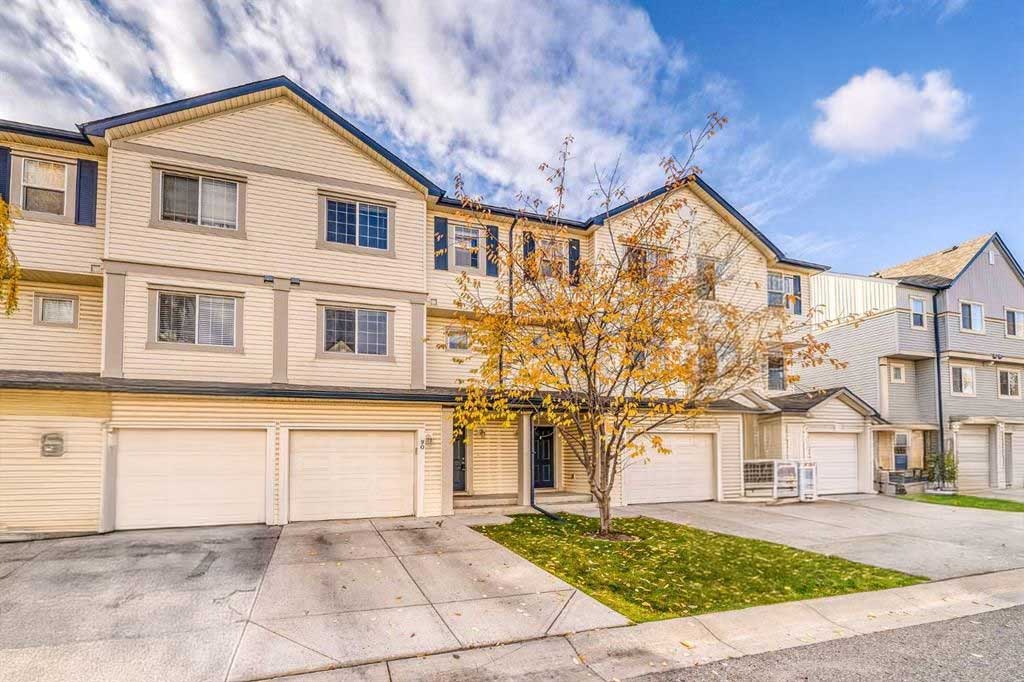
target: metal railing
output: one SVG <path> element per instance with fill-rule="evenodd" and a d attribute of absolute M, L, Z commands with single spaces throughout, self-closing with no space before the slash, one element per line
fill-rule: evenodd
<path fill-rule="evenodd" d="M 799 462 L 792 460 L 770 459 L 760 459 L 756 460 L 745 460 L 743 464 L 744 488 L 745 494 L 749 496 L 770 496 L 774 499 L 789 497 L 797 497 L 799 493 Z"/>

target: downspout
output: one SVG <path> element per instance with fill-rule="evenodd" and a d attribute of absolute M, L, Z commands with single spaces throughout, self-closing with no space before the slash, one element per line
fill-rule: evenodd
<path fill-rule="evenodd" d="M 936 366 L 936 382 L 937 410 L 939 433 L 939 441 L 938 454 L 936 466 L 937 480 L 940 489 L 945 487 L 945 455 L 944 416 L 942 390 L 941 348 L 939 328 L 938 291 L 934 291 L 932 298 L 934 343 Z"/>

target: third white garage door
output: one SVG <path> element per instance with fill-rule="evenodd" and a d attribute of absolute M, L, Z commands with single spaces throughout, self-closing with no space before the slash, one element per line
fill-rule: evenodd
<path fill-rule="evenodd" d="M 639 458 L 629 461 L 623 473 L 626 504 L 697 501 L 711 500 L 715 498 L 715 475 L 713 437 L 709 434 L 661 434 L 664 446 L 672 450 L 670 454 L 661 454 L 650 449 L 646 459 Z"/>
<path fill-rule="evenodd" d="M 810 459 L 817 463 L 817 489 L 819 494 L 858 493 L 858 433 L 809 433 L 808 438 Z"/>
<path fill-rule="evenodd" d="M 289 521 L 365 518 L 412 515 L 415 508 L 415 436 L 414 432 L 302 430 L 291 430 L 289 444 Z"/>
<path fill-rule="evenodd" d="M 978 490 L 990 487 L 990 457 L 989 434 L 988 428 L 983 426 L 963 426 L 957 436 L 958 474 L 958 488 L 964 490 Z"/>

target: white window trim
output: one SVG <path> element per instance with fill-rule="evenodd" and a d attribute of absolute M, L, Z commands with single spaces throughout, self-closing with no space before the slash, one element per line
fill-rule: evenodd
<path fill-rule="evenodd" d="M 997 368 L 996 381 L 997 397 L 1002 400 L 1022 400 L 1022 395 L 1024 395 L 1024 385 L 1021 384 L 1024 379 L 1024 372 L 1015 368 L 1009 368 L 1001 367 Z M 1016 374 L 1017 380 L 1018 394 L 1015 396 L 1001 394 L 1001 374 L 1005 372 L 1011 374 Z"/>
<path fill-rule="evenodd" d="M 544 262 L 550 260 L 552 264 L 561 266 L 562 275 L 567 275 L 569 268 L 569 243 L 567 240 L 552 236 L 542 235 L 535 236 L 535 249 L 537 256 L 537 271 L 540 278 L 552 278 L 556 275 L 547 275 L 543 272 Z M 560 250 L 560 254 L 552 254 L 545 248 L 545 244 L 556 247 Z"/>
<path fill-rule="evenodd" d="M 201 290 L 156 286 L 150 286 L 149 312 L 151 319 L 146 347 L 148 349 L 170 349 L 177 350 L 242 353 L 244 297 L 242 293 L 211 290 Z M 196 332 L 196 341 L 192 343 L 159 340 L 159 302 L 161 294 L 191 296 L 196 297 L 196 323 L 198 327 L 199 319 L 198 298 L 202 296 L 234 299 L 234 332 L 233 345 L 204 344 L 199 342 L 198 328 Z"/>
<path fill-rule="evenodd" d="M 70 185 L 70 164 L 50 159 L 27 157 L 22 160 L 22 170 L 20 192 L 20 197 L 21 207 L 25 208 L 25 192 L 26 188 L 31 188 L 40 189 L 48 191 L 60 191 L 64 194 L 61 214 L 52 214 L 40 211 L 32 211 L 25 209 L 27 213 L 49 215 L 55 217 L 63 218 L 68 216 L 69 202 L 68 196 Z M 60 190 L 56 190 L 52 188 L 31 185 L 25 182 L 24 164 L 29 161 L 41 163 L 58 164 L 64 166 L 64 187 Z"/>
<path fill-rule="evenodd" d="M 985 309 L 984 304 L 976 301 L 966 300 L 959 300 L 958 313 L 960 317 L 960 332 L 981 335 L 985 335 L 986 331 L 986 326 Z M 972 306 L 978 306 L 981 310 L 981 329 L 969 329 L 964 327 L 962 308 L 965 304 Z"/>
<path fill-rule="evenodd" d="M 364 304 L 333 302 L 317 302 L 317 319 L 316 350 L 315 357 L 322 359 L 328 359 L 353 360 L 375 362 L 395 362 L 395 310 L 391 307 Z M 326 329 L 326 313 L 327 309 L 338 310 L 355 310 L 355 328 L 356 348 L 351 352 L 325 351 Z M 386 354 L 371 354 L 358 352 L 359 317 L 358 311 L 385 312 L 387 325 L 386 336 Z"/>
<path fill-rule="evenodd" d="M 456 272 L 461 271 L 477 274 L 484 272 L 486 261 L 486 233 L 480 227 L 458 223 L 449 222 L 448 226 L 451 256 L 449 270 Z M 477 266 L 466 266 L 457 264 L 457 252 L 459 249 L 456 245 L 456 233 L 457 229 L 471 230 L 477 233 Z"/>
<path fill-rule="evenodd" d="M 1004 335 L 1006 338 L 1013 339 L 1024 340 L 1024 310 L 1007 306 L 1004 309 L 1004 316 L 1003 320 L 1004 326 Z M 1013 335 L 1009 334 L 1009 327 L 1006 323 L 1007 314 L 1011 312 L 1017 313 L 1022 316 L 1021 324 L 1017 325 L 1017 334 Z"/>
<path fill-rule="evenodd" d="M 928 317 L 926 304 L 926 300 L 921 297 L 911 296 L 910 299 L 911 303 L 910 308 L 910 323 L 911 329 L 921 331 L 927 331 L 927 317 Z M 922 325 L 914 325 L 914 307 L 913 305 L 916 300 L 922 303 Z"/>
<path fill-rule="evenodd" d="M 466 334 L 468 344 L 468 330 L 464 327 L 450 326 L 445 328 L 445 352 L 461 354 L 469 353 L 471 349 L 467 346 L 466 348 L 452 348 L 450 344 L 450 340 L 452 333 L 461 333 Z"/>
<path fill-rule="evenodd" d="M 889 362 L 890 372 L 890 382 L 894 384 L 906 384 L 907 367 L 905 362 Z M 900 370 L 901 379 L 897 379 L 895 376 L 895 370 L 898 366 Z"/>
<path fill-rule="evenodd" d="M 781 354 L 772 354 L 767 358 L 765 366 L 766 375 L 765 377 L 767 391 L 785 391 L 788 387 L 788 374 L 785 356 Z M 777 358 L 782 360 L 782 375 L 783 385 L 781 389 L 773 388 L 771 386 L 771 360 Z"/>
<path fill-rule="evenodd" d="M 894 431 L 891 441 L 891 448 L 892 464 L 894 471 L 896 466 L 896 459 L 897 455 L 896 450 L 897 445 L 896 442 L 898 436 L 904 436 L 906 439 L 906 452 L 904 456 L 907 458 L 907 466 L 910 467 L 910 459 L 912 447 L 912 434 L 907 431 Z"/>
<path fill-rule="evenodd" d="M 79 325 L 79 296 L 71 294 L 55 293 L 36 291 L 33 297 L 33 325 L 40 326 L 68 329 L 76 329 Z M 44 321 L 42 317 L 42 311 L 44 300 L 60 300 L 71 301 L 73 305 L 72 321 L 64 323 L 58 322 Z"/>
<path fill-rule="evenodd" d="M 962 397 L 976 397 L 977 393 L 977 374 L 976 367 L 972 365 L 954 364 L 950 364 L 949 369 L 949 374 L 951 395 Z M 962 370 L 970 370 L 972 377 L 972 392 L 959 392 L 955 390 L 955 386 L 953 378 L 953 371 L 956 367 Z"/>
<path fill-rule="evenodd" d="M 184 172 L 169 171 L 161 170 L 160 174 L 159 220 L 165 223 L 175 223 L 216 230 L 221 230 L 235 233 L 241 229 L 240 212 L 241 183 L 235 180 L 197 173 L 191 174 Z M 164 179 L 167 175 L 198 180 L 199 186 L 197 201 L 197 223 L 193 223 L 165 218 L 163 212 L 163 203 Z M 230 227 L 203 223 L 202 203 L 203 199 L 202 185 L 205 180 L 234 184 L 235 188 L 235 205 L 234 226 Z"/>
<path fill-rule="evenodd" d="M 803 303 L 803 290 L 798 300 L 792 289 L 787 291 L 786 284 L 787 280 L 794 282 L 798 275 L 792 274 L 788 274 L 782 271 L 776 271 L 768 270 L 765 282 L 766 294 L 766 303 L 769 308 L 777 308 L 784 309 L 791 314 L 795 314 L 795 301 L 799 300 Z M 775 290 L 769 289 L 768 285 L 771 276 L 775 275 L 782 278 L 783 287 L 781 292 Z M 783 297 L 783 301 L 782 305 L 775 306 L 770 303 L 772 293 L 781 293 Z"/>

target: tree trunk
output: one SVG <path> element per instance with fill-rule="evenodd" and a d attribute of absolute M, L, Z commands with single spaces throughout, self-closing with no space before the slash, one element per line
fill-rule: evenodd
<path fill-rule="evenodd" d="M 600 528 L 599 535 L 606 536 L 612 533 L 612 521 L 610 499 L 610 495 L 603 495 L 598 498 L 598 503 L 600 515 Z"/>

